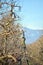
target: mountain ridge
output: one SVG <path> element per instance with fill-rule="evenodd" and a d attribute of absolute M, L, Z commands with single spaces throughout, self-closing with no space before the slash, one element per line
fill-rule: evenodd
<path fill-rule="evenodd" d="M 32 43 L 36 41 L 39 37 L 41 37 L 42 34 L 43 36 L 43 30 L 33 30 L 25 27 L 23 28 L 26 40 L 25 42 L 28 44 L 28 43 Z"/>

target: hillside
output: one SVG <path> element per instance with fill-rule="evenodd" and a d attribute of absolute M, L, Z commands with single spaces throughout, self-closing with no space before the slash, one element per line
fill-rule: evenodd
<path fill-rule="evenodd" d="M 37 41 L 31 44 L 27 45 L 28 54 L 31 59 L 30 62 L 33 63 L 35 63 L 30 65 L 36 65 L 34 64 L 39 65 L 43 65 L 43 36 L 41 36 Z"/>

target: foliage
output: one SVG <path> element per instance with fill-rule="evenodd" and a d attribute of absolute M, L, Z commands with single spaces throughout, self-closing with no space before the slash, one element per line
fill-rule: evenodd
<path fill-rule="evenodd" d="M 9 14 L 4 16 L 3 17 L 0 22 L 0 57 L 3 53 L 3 55 L 10 55 L 8 54 L 15 56 L 16 58 L 21 55 L 23 51 L 22 48 L 23 44 L 23 40 L 22 35 L 23 37 L 22 30 L 22 29 L 20 25 L 13 20 Z"/>
<path fill-rule="evenodd" d="M 27 46 L 28 53 L 29 57 L 29 61 L 30 65 L 43 65 L 43 34 L 35 43 L 28 45 Z"/>

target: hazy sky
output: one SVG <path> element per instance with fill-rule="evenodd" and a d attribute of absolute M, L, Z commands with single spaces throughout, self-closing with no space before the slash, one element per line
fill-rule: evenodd
<path fill-rule="evenodd" d="M 43 0 L 21 0 L 23 4 L 23 6 L 21 10 L 22 10 L 21 14 L 22 12 L 22 21 L 21 22 L 24 27 L 27 27 L 33 29 L 43 29 Z"/>

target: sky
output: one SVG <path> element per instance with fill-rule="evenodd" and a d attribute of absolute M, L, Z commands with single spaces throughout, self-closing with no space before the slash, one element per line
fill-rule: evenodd
<path fill-rule="evenodd" d="M 20 18 L 21 16 L 21 21 L 20 22 L 23 27 L 26 27 L 32 29 L 39 29 L 43 30 L 43 0 L 20 0 L 21 3 L 20 5 L 23 5 L 21 7 Z M 6 0 L 8 1 L 10 0 Z M 3 0 L 3 1 L 4 1 L 5 0 Z M 16 1 L 17 0 L 15 0 L 15 1 Z M 8 9 L 9 9 L 9 8 L 8 7 Z M 19 0 L 18 0 L 18 1 L 19 1 Z"/>
<path fill-rule="evenodd" d="M 21 0 L 22 4 L 21 13 L 21 19 L 22 17 L 21 24 L 24 26 L 22 27 L 26 27 L 32 29 L 39 29 L 43 30 L 43 0 Z"/>

